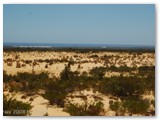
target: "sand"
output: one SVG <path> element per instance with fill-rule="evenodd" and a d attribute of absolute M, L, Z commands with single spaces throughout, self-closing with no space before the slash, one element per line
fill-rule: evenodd
<path fill-rule="evenodd" d="M 33 106 L 32 110 L 31 108 L 31 112 L 30 116 L 44 116 L 47 112 L 48 116 L 70 116 L 69 113 L 63 111 L 63 108 L 60 108 L 55 105 L 56 106 L 53 106 L 49 105 L 49 101 L 48 100 L 43 98 L 43 97 L 39 95 L 35 95 L 30 97 L 29 96 L 25 99 L 22 99 L 22 96 L 24 96 L 24 93 L 17 92 L 15 93 L 10 93 L 7 91 L 5 91 L 4 94 L 9 94 L 10 98 L 12 96 L 14 98 L 19 101 L 21 101 L 25 103 L 31 103 L 31 106 Z M 33 98 L 33 101 L 30 101 L 30 98 Z"/>
<path fill-rule="evenodd" d="M 71 66 L 71 71 L 77 71 L 81 73 L 81 74 L 84 72 L 89 73 L 90 70 L 95 67 L 100 67 L 100 66 L 104 67 L 106 66 L 110 67 L 110 66 L 114 65 L 118 67 L 125 65 L 129 67 L 152 66 L 156 65 L 155 64 L 155 57 L 154 53 L 150 53 L 136 54 L 135 53 L 131 54 L 123 52 L 105 52 L 91 53 L 93 52 L 87 53 L 63 52 L 40 52 L 35 51 L 31 52 L 4 52 L 3 55 L 4 59 L 3 68 L 7 73 L 8 74 L 15 75 L 19 72 L 25 72 L 32 73 L 33 71 L 36 73 L 44 72 L 48 72 L 50 76 L 51 77 L 55 77 L 59 78 L 62 71 L 67 63 L 67 61 L 71 61 L 75 63 Z M 63 111 L 63 108 L 60 108 L 56 106 L 51 106 L 48 101 L 41 96 L 39 95 L 31 96 L 35 99 L 33 101 L 29 101 L 31 97 L 28 97 L 25 99 L 20 98 L 25 94 L 21 93 L 14 93 L 14 97 L 18 100 L 24 102 L 30 102 L 33 107 L 31 111 L 31 116 L 45 116 L 43 115 L 47 114 L 50 116 L 70 116 L 70 114 L 68 113 Z M 107 116 L 114 116 L 115 112 L 110 110 L 109 107 L 109 101 L 115 99 L 111 99 L 110 96 L 107 96 L 100 93 L 91 89 L 87 90 L 79 91 L 69 94 L 66 99 L 66 104 L 69 100 L 72 103 L 76 103 L 81 104 L 85 102 L 87 100 L 81 99 L 83 98 L 75 97 L 81 95 L 86 96 L 88 102 L 96 101 L 95 96 L 98 96 L 104 104 L 104 108 Z M 107 71 L 105 75 L 107 77 L 116 76 L 120 76 L 121 73 L 117 72 Z M 151 93 L 143 96 L 143 99 L 147 99 L 151 100 L 155 99 L 153 94 Z M 38 60 L 48 60 L 54 60 L 53 61 L 52 65 L 46 62 L 36 62 L 36 65 L 34 62 Z M 131 75 L 127 72 L 123 73 L 124 76 L 129 76 Z M 23 62 L 28 60 L 32 61 L 30 62 L 32 63 L 25 64 L 27 63 Z M 17 61 L 19 65 L 20 63 L 20 67 L 17 68 Z M 97 55 L 99 57 L 93 57 L 93 55 Z M 72 98 L 68 96 L 70 96 L 75 96 Z M 6 91 L 3 93 L 7 94 L 7 92 Z M 8 94 L 9 94 L 13 96 L 13 94 L 9 93 Z M 104 58 L 105 55 L 105 60 Z"/>
<path fill-rule="evenodd" d="M 34 69 L 35 73 L 46 72 L 50 73 L 52 77 L 53 76 L 59 77 L 60 73 L 64 68 L 67 63 L 68 62 L 59 62 L 55 60 L 65 60 L 70 61 L 71 59 L 74 63 L 75 64 L 71 65 L 71 70 L 74 71 L 78 71 L 81 73 L 85 72 L 84 71 L 88 73 L 91 69 L 95 67 L 116 65 L 114 66 L 119 67 L 125 65 L 129 67 L 134 67 L 134 66 L 138 67 L 143 66 L 154 66 L 155 64 L 155 57 L 153 53 L 146 53 L 139 55 L 135 56 L 134 54 L 123 53 L 119 52 L 109 52 L 93 53 L 89 53 L 83 54 L 81 53 L 77 54 L 73 52 L 22 52 L 24 53 L 18 52 L 9 52 L 11 53 L 3 52 L 4 60 L 3 69 L 9 74 L 15 75 L 19 72 L 27 72 L 32 73 Z M 33 66 L 35 60 L 48 60 L 53 60 L 53 64 L 49 65 L 48 63 L 44 62 L 36 62 L 36 65 Z M 120 74 L 116 73 L 113 73 L 112 71 L 111 75 L 108 72 L 108 76 L 118 75 Z M 30 64 L 26 64 L 24 61 L 26 60 L 30 60 L 31 62 Z M 18 61 L 21 67 L 19 68 L 16 67 Z M 98 55 L 98 58 L 94 57 L 90 57 L 95 54 Z M 107 56 L 105 60 L 103 60 L 102 56 Z M 12 63 L 12 66 L 7 65 L 10 63 Z M 44 68 L 47 64 L 48 68 Z M 17 55 L 18 57 L 19 58 L 15 59 Z M 9 60 L 10 58 L 12 62 L 10 62 Z"/>

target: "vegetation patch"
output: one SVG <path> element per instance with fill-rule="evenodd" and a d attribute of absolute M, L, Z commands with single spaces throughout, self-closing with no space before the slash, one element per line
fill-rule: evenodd
<path fill-rule="evenodd" d="M 149 101 L 145 100 L 143 100 L 139 98 L 131 97 L 133 98 L 128 98 L 119 102 L 118 101 L 110 103 L 110 109 L 114 111 L 116 111 L 116 115 L 125 115 L 123 114 L 128 113 L 130 115 L 136 114 L 139 115 L 146 115 L 148 114 L 148 110 L 150 103 L 149 105 Z"/>
<path fill-rule="evenodd" d="M 99 90 L 101 93 L 108 94 L 115 96 L 122 97 L 132 96 L 136 96 L 144 93 L 145 89 L 145 85 L 144 81 L 135 77 L 125 77 L 121 76 L 119 77 L 112 77 L 105 80 L 100 83 Z"/>
<path fill-rule="evenodd" d="M 89 103 L 85 102 L 85 103 L 81 105 L 77 104 L 73 104 L 71 103 L 66 106 L 65 111 L 69 113 L 70 115 L 75 116 L 101 116 L 105 115 L 105 111 L 103 107 L 105 105 L 101 102 L 97 102 Z"/>

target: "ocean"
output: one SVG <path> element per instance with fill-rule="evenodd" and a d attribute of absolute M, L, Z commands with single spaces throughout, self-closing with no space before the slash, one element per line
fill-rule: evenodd
<path fill-rule="evenodd" d="M 143 45 L 122 45 L 106 44 L 67 44 L 61 43 L 62 44 L 53 43 L 10 43 L 4 42 L 3 45 L 3 47 L 14 47 L 29 48 L 105 48 L 103 49 L 108 48 L 112 49 L 110 48 L 117 49 L 115 48 L 120 49 L 120 48 L 127 49 L 144 49 L 142 48 L 147 49 L 155 49 L 155 46 Z"/>

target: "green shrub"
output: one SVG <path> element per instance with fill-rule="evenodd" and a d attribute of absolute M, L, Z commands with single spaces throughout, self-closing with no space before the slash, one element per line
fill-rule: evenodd
<path fill-rule="evenodd" d="M 136 70 L 135 68 L 132 68 L 125 65 L 126 66 L 122 66 L 118 67 L 111 65 L 113 66 L 111 66 L 108 68 L 107 69 L 111 71 L 118 72 L 130 72 Z"/>
<path fill-rule="evenodd" d="M 134 114 L 138 114 L 145 115 L 146 114 L 149 107 L 149 102 L 146 100 L 142 100 L 138 98 L 128 98 L 130 99 L 126 99 L 123 103 L 122 106 L 123 104 L 123 106 L 129 113 Z"/>
<path fill-rule="evenodd" d="M 150 91 L 155 91 L 155 74 L 154 73 L 152 74 L 147 75 L 146 79 L 145 77 L 144 80 L 146 86 L 146 89 Z"/>
<path fill-rule="evenodd" d="M 110 105 L 110 109 L 114 111 L 117 111 L 120 107 L 120 102 L 111 102 Z"/>
<path fill-rule="evenodd" d="M 150 71 L 155 71 L 155 66 L 141 66 L 137 69 L 140 71 L 147 71 L 145 72 Z"/>
<path fill-rule="evenodd" d="M 72 72 L 70 69 L 70 62 L 64 69 L 61 73 L 60 80 L 54 81 L 53 80 L 47 83 L 49 84 L 46 84 L 45 89 L 45 95 L 44 93 L 43 97 L 49 100 L 50 104 L 55 104 L 61 107 L 64 107 L 65 102 L 64 99 L 66 98 L 67 94 L 77 90 L 82 90 L 87 88 L 94 84 L 95 82 L 93 84 L 93 80 L 91 80 L 89 79 L 93 78 L 88 76 L 82 75 L 80 77 L 78 72 Z"/>
<path fill-rule="evenodd" d="M 116 111 L 116 116 L 124 116 L 125 110 L 123 107 L 121 102 L 116 101 L 111 103 L 110 104 L 110 109 L 114 111 Z"/>
<path fill-rule="evenodd" d="M 39 89 L 43 89 L 45 84 L 46 84 L 49 79 L 48 74 L 46 73 L 35 74 L 29 73 L 19 73 L 18 72 L 16 81 L 21 82 L 23 86 L 22 86 L 21 90 L 24 91 L 38 91 Z"/>
<path fill-rule="evenodd" d="M 46 99 L 48 99 L 51 105 L 56 104 L 57 106 L 64 107 L 64 100 L 67 94 L 67 91 L 64 89 L 66 89 L 66 85 L 65 87 L 61 81 L 52 81 L 54 82 L 50 82 L 46 87 L 45 92 L 46 93 L 42 96 Z"/>
<path fill-rule="evenodd" d="M 22 91 L 26 92 L 33 91 L 35 92 L 39 90 L 40 89 L 44 89 L 45 85 L 46 84 L 47 84 L 50 79 L 48 76 L 48 74 L 43 72 L 38 74 L 26 73 L 28 72 L 21 73 L 17 73 L 17 75 L 7 75 L 4 71 L 4 74 L 3 79 L 5 83 L 6 81 L 9 85 L 13 85 L 9 87 L 14 91 Z"/>
<path fill-rule="evenodd" d="M 94 79 L 102 80 L 103 79 L 106 72 L 106 68 L 104 67 L 96 67 L 90 70 L 90 74 L 94 77 Z"/>
<path fill-rule="evenodd" d="M 93 102 L 95 103 L 92 103 L 88 104 L 90 103 L 85 103 L 81 105 L 75 104 L 70 103 L 70 104 L 66 106 L 65 111 L 69 113 L 71 114 L 69 115 L 76 116 L 100 116 L 105 115 L 105 110 L 103 108 L 104 104 L 101 102 Z"/>
<path fill-rule="evenodd" d="M 112 67 L 111 65 L 108 69 L 112 71 L 117 71 L 118 70 L 117 67 L 112 65 Z"/>
<path fill-rule="evenodd" d="M 12 75 L 8 75 L 6 72 L 6 71 L 3 70 L 3 82 L 6 83 L 12 80 L 13 79 Z"/>
<path fill-rule="evenodd" d="M 155 66 L 142 66 L 138 68 L 138 75 L 143 77 L 152 76 L 154 77 L 155 75 Z"/>
<path fill-rule="evenodd" d="M 49 84 L 46 84 L 45 89 L 45 95 L 44 93 L 43 97 L 49 100 L 50 104 L 53 104 L 51 105 L 55 104 L 61 107 L 64 107 L 64 99 L 65 99 L 67 94 L 74 91 L 75 90 L 79 88 L 78 85 L 79 87 L 79 82 L 75 80 L 69 79 L 67 80 L 63 80 L 51 81 L 47 83 Z"/>
<path fill-rule="evenodd" d="M 99 86 L 99 91 L 105 94 L 110 94 L 114 96 L 123 97 L 132 96 L 139 95 L 143 93 L 145 89 L 145 85 L 143 81 L 140 79 L 135 78 L 137 77 L 126 77 L 120 76 L 122 77 L 114 77 L 108 78 L 108 79 L 101 82 Z"/>
<path fill-rule="evenodd" d="M 69 93 L 79 90 L 81 90 L 91 87 L 96 84 L 97 81 L 92 80 L 93 77 L 84 75 L 80 75 L 80 77 L 77 72 L 74 72 L 70 71 L 70 65 L 67 65 L 60 75 L 61 75 L 60 80 L 55 81 L 51 81 L 49 82 L 48 83 L 45 87 L 45 94 L 42 96 L 47 99 L 48 99 L 51 105 L 55 104 L 61 107 L 64 107 L 65 102 L 64 100 L 68 94 Z"/>
<path fill-rule="evenodd" d="M 70 70 L 70 66 L 71 64 L 69 61 L 68 65 L 66 65 L 64 69 L 60 74 L 60 80 L 64 81 L 67 80 L 76 80 L 79 74 L 77 71 L 73 72 Z"/>
<path fill-rule="evenodd" d="M 139 98 L 131 97 L 133 98 L 128 98 L 124 100 L 120 101 L 122 102 L 115 101 L 117 102 L 110 103 L 110 109 L 114 111 L 116 111 L 116 115 L 124 115 L 124 113 L 128 113 L 130 115 L 137 114 L 144 115 L 148 113 L 149 103 L 148 101 L 144 100 L 143 100 Z"/>
<path fill-rule="evenodd" d="M 30 111 L 32 107 L 29 103 L 24 103 L 20 101 L 18 101 L 12 97 L 10 99 L 7 95 L 3 95 L 3 115 L 6 116 L 25 116 L 30 115 Z"/>

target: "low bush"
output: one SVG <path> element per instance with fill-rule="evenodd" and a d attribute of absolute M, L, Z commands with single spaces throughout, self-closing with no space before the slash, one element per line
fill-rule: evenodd
<path fill-rule="evenodd" d="M 70 70 L 71 63 L 69 63 L 69 64 L 65 66 L 64 70 L 60 73 L 60 80 L 64 81 L 69 80 L 74 80 L 78 77 L 79 73 L 77 71 L 73 72 Z"/>
<path fill-rule="evenodd" d="M 46 83 L 47 84 L 49 82 L 50 78 L 49 79 L 48 74 L 43 72 L 38 74 L 26 73 L 28 72 L 21 73 L 17 73 L 17 75 L 7 75 L 4 71 L 4 75 L 3 78 L 4 82 L 9 84 L 11 89 L 14 91 L 14 90 L 17 91 L 22 91 L 26 92 L 31 91 L 35 91 L 35 92 L 39 90 L 40 89 L 44 89 Z"/>
<path fill-rule="evenodd" d="M 111 110 L 116 112 L 116 116 L 124 116 L 125 112 L 125 109 L 123 107 L 121 102 L 116 101 L 114 102 L 110 102 L 110 108 Z"/>
<path fill-rule="evenodd" d="M 153 77 L 151 78 L 155 77 L 155 66 L 142 66 L 138 68 L 138 76 L 144 77 L 148 78 L 146 77 Z"/>
<path fill-rule="evenodd" d="M 129 113 L 134 114 L 138 114 L 145 115 L 146 114 L 149 107 L 149 102 L 146 100 L 142 100 L 138 98 L 128 98 L 130 99 L 126 99 L 123 103 L 122 106 L 123 104 L 123 106 Z"/>
<path fill-rule="evenodd" d="M 96 67 L 90 70 L 90 74 L 92 75 L 94 79 L 102 80 L 103 79 L 106 72 L 106 68 L 104 67 Z"/>
<path fill-rule="evenodd" d="M 148 101 L 144 100 L 143 100 L 139 98 L 131 97 L 133 98 L 128 98 L 124 100 L 120 101 L 122 102 L 116 102 L 118 101 L 111 103 L 110 104 L 110 109 L 114 111 L 116 111 L 116 115 L 125 115 L 123 114 L 128 113 L 130 115 L 136 114 L 139 115 L 146 115 L 148 113 L 149 103 Z"/>
<path fill-rule="evenodd" d="M 143 81 L 144 80 L 138 79 L 135 77 L 125 77 L 121 76 L 119 77 L 112 77 L 102 81 L 99 86 L 99 91 L 105 94 L 109 94 L 115 96 L 121 97 L 134 96 L 139 95 L 143 93 L 145 89 L 145 85 Z"/>
<path fill-rule="evenodd" d="M 108 68 L 106 69 L 108 70 L 116 72 L 130 72 L 136 70 L 136 68 L 129 67 L 125 65 L 126 66 L 122 66 L 118 67 L 111 65 L 113 66 L 111 66 Z"/>
<path fill-rule="evenodd" d="M 75 80 L 67 80 L 65 81 L 59 80 L 55 81 L 51 81 L 46 85 L 45 89 L 45 93 L 43 95 L 44 98 L 49 100 L 50 104 L 52 105 L 54 104 L 60 107 L 64 107 L 65 102 L 64 100 L 68 94 L 69 93 L 70 93 L 76 90 L 81 89 L 83 88 L 79 86 L 82 86 Z"/>
<path fill-rule="evenodd" d="M 70 69 L 70 64 L 68 64 L 61 73 L 60 80 L 54 81 L 50 81 L 45 87 L 45 95 L 44 93 L 43 97 L 49 100 L 50 104 L 56 104 L 57 106 L 64 107 L 65 102 L 64 100 L 68 94 L 69 93 L 79 90 L 82 90 L 88 88 L 92 86 L 97 82 L 91 79 L 94 77 L 84 75 L 80 75 L 76 72 L 72 72 Z"/>
<path fill-rule="evenodd" d="M 101 102 L 87 103 L 87 102 L 81 105 L 77 104 L 74 104 L 70 103 L 70 104 L 66 106 L 65 111 L 69 113 L 70 115 L 75 116 L 100 116 L 105 115 L 105 111 L 103 107 L 105 105 Z"/>
<path fill-rule="evenodd" d="M 140 71 L 145 71 L 146 72 L 151 71 L 155 71 L 155 66 L 141 66 L 137 69 Z"/>
<path fill-rule="evenodd" d="M 6 71 L 3 70 L 3 82 L 6 83 L 10 82 L 13 78 L 12 75 L 8 75 L 6 72 Z"/>
<path fill-rule="evenodd" d="M 45 92 L 43 96 L 45 99 L 48 99 L 51 105 L 56 104 L 57 106 L 64 107 L 64 100 L 67 94 L 67 86 L 66 88 L 67 84 L 66 86 L 63 85 L 65 84 L 60 81 L 52 81 L 54 82 L 50 82 L 46 87 Z"/>

